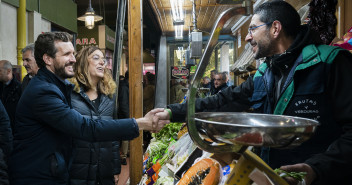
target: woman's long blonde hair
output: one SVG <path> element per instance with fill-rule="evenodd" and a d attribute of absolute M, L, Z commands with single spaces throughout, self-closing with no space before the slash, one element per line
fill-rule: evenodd
<path fill-rule="evenodd" d="M 91 82 L 92 81 L 88 69 L 89 64 L 88 60 L 88 56 L 92 54 L 92 53 L 97 50 L 101 50 L 97 47 L 93 46 L 87 46 L 89 47 L 82 48 L 76 55 L 76 64 L 75 62 L 74 70 L 75 74 L 73 78 L 69 79 L 69 81 L 75 85 L 74 90 L 74 91 L 78 93 L 81 91 L 80 90 L 81 85 L 84 89 L 84 91 L 91 89 L 95 89 L 95 88 Z M 111 71 L 105 67 L 103 79 L 98 83 L 98 87 L 97 87 L 99 92 L 110 97 L 111 98 L 115 93 L 116 88 L 116 84 L 112 77 Z"/>

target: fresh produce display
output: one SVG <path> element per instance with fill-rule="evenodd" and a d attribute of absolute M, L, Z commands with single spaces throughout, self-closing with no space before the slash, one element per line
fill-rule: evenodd
<path fill-rule="evenodd" d="M 275 169 L 274 171 L 282 177 L 290 177 L 294 178 L 299 181 L 302 181 L 305 177 L 307 173 L 305 172 L 287 172 L 283 170 L 279 169 Z"/>
<path fill-rule="evenodd" d="M 186 125 L 184 125 L 180 128 L 182 129 L 178 132 L 177 137 L 177 139 L 179 139 L 186 133 L 188 133 L 188 129 Z"/>
<path fill-rule="evenodd" d="M 147 168 L 149 168 L 154 164 L 155 164 L 157 160 L 163 156 L 167 148 L 169 143 L 166 143 L 160 140 L 155 140 L 157 141 L 151 141 L 148 147 L 146 152 L 147 152 L 148 157 L 147 161 Z"/>
<path fill-rule="evenodd" d="M 224 166 L 222 168 L 219 162 L 212 158 L 209 157 L 212 155 L 203 151 L 198 161 L 189 168 L 195 158 L 190 157 L 195 152 L 197 147 L 191 138 L 184 123 L 170 123 L 163 128 L 160 132 L 152 135 L 153 137 L 144 155 L 144 171 L 143 169 L 144 175 L 139 184 L 140 185 L 169 185 L 177 183 L 177 185 L 224 185 L 235 165 L 235 163 L 229 164 L 219 160 Z M 230 133 L 224 138 L 236 140 L 235 143 L 251 143 L 254 145 L 260 145 L 263 141 L 262 133 L 256 132 L 241 134 L 240 136 Z M 300 181 L 305 178 L 306 172 L 286 172 L 280 169 L 274 170 L 282 177 L 292 177 Z M 189 169 L 185 171 L 188 167 Z"/>
<path fill-rule="evenodd" d="M 162 177 L 158 179 L 155 183 L 155 185 L 174 185 L 174 178 L 170 177 Z"/>
<path fill-rule="evenodd" d="M 174 148 L 175 148 L 173 144 L 176 142 L 178 132 L 179 132 L 183 124 L 184 123 L 170 123 L 163 128 L 159 133 L 152 134 L 153 137 L 148 147 L 144 156 L 144 162 L 143 160 L 144 168 L 144 173 L 146 173 L 146 181 L 141 184 L 150 185 L 155 184 L 159 177 L 159 173 L 163 165 L 168 161 L 174 157 L 175 153 Z"/>
<path fill-rule="evenodd" d="M 166 141 L 166 142 L 171 140 L 171 138 L 177 139 L 177 135 L 181 128 L 183 124 L 184 123 L 179 123 L 175 122 L 173 123 L 167 124 L 164 128 L 157 133 L 153 133 L 152 136 L 157 140 Z"/>
<path fill-rule="evenodd" d="M 199 184 L 206 185 L 216 185 L 219 183 L 220 179 L 221 172 L 220 171 L 220 164 L 216 161 L 213 159 L 209 158 L 206 158 L 202 159 L 191 167 L 182 177 L 178 183 L 178 185 L 201 185 Z"/>
<path fill-rule="evenodd" d="M 153 164 L 156 164 L 157 160 L 161 158 L 166 154 L 167 154 L 167 148 L 177 139 L 177 135 L 180 130 L 181 126 L 182 128 L 183 123 L 171 123 L 167 125 L 160 131 L 160 132 L 152 134 L 153 138 L 150 143 L 148 147 L 145 155 L 147 156 L 147 162 L 146 169 L 150 168 Z"/>

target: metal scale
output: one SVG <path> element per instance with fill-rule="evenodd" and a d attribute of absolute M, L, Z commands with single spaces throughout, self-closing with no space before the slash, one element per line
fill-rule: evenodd
<path fill-rule="evenodd" d="M 253 11 L 252 0 L 242 0 L 238 6 L 230 9 L 222 13 L 217 20 L 213 28 L 205 50 L 198 67 L 192 80 L 189 89 L 189 96 L 187 118 L 187 126 L 192 139 L 198 147 L 205 151 L 212 153 L 216 153 L 235 152 L 241 156 L 232 171 L 226 184 L 247 185 L 250 181 L 248 176 L 251 171 L 256 168 L 265 173 L 274 184 L 283 185 L 289 184 L 274 172 L 269 166 L 256 155 L 246 148 L 250 146 L 281 147 L 279 148 L 297 146 L 309 139 L 318 125 L 317 121 L 309 119 L 279 115 L 256 114 L 246 113 L 203 112 L 199 113 L 195 113 L 195 99 L 198 87 L 201 79 L 209 62 L 212 51 L 217 43 L 220 32 L 227 21 L 234 16 L 239 15 L 250 15 Z M 204 140 L 206 139 L 214 141 L 212 143 Z"/>

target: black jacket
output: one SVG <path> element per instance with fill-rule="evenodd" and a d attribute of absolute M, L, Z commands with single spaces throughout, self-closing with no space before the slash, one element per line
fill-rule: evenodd
<path fill-rule="evenodd" d="M 0 83 L 0 92 L 1 100 L 7 112 L 10 119 L 11 125 L 12 130 L 13 128 L 15 116 L 15 113 L 17 105 L 22 93 L 21 87 L 21 83 L 14 77 L 13 78 L 9 84 L 7 85 Z"/>
<path fill-rule="evenodd" d="M 2 103 L 0 101 L 0 183 L 1 185 L 5 185 L 9 184 L 8 170 L 7 165 L 7 160 L 10 154 L 12 147 L 12 133 L 10 125 L 10 121 L 7 114 L 5 109 Z"/>
<path fill-rule="evenodd" d="M 12 132 L 8 115 L 2 103 L 0 101 L 0 149 L 1 147 L 3 154 L 4 152 L 4 159 L 7 160 L 10 155 L 12 150 L 13 140 Z"/>
<path fill-rule="evenodd" d="M 0 150 L 0 185 L 9 185 L 9 179 L 6 161 L 4 158 L 5 158 L 5 156 L 1 148 Z"/>
<path fill-rule="evenodd" d="M 75 153 L 72 166 L 70 170 L 70 179 L 71 185 L 93 185 L 98 184 L 109 185 L 114 185 L 114 174 L 120 174 L 121 169 L 119 153 L 119 144 L 117 141 L 109 142 L 90 142 L 78 139 L 73 139 Z M 79 94 L 73 91 L 72 96 L 72 107 L 85 117 L 92 119 L 100 119 L 109 120 L 113 119 L 114 98 L 110 98 L 105 95 L 100 95 L 99 105 L 98 109 L 94 106 L 89 98 L 82 88 Z"/>
<path fill-rule="evenodd" d="M 33 77 L 31 77 L 28 73 L 23 79 L 21 85 L 22 92 L 24 92 L 24 90 L 28 85 L 30 81 Z"/>
<path fill-rule="evenodd" d="M 222 90 L 228 87 L 229 86 L 225 83 L 220 86 L 216 88 L 215 89 L 215 85 L 214 88 L 210 91 L 211 95 L 215 95 L 216 94 Z"/>
<path fill-rule="evenodd" d="M 14 148 L 9 162 L 10 180 L 13 185 L 25 185 L 29 184 L 42 185 L 65 185 L 69 183 L 69 169 L 71 165 L 73 157 L 72 150 L 72 139 L 73 137 L 93 142 L 98 141 L 131 140 L 139 135 L 138 125 L 134 119 L 106 120 L 94 120 L 83 117 L 80 113 L 73 109 L 71 105 L 71 94 L 73 85 L 66 81 L 60 79 L 46 68 L 41 68 L 36 76 L 32 79 L 19 102 L 16 113 L 16 120 L 14 136 Z"/>

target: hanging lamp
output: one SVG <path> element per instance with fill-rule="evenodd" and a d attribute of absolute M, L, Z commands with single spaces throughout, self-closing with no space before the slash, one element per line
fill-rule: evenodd
<path fill-rule="evenodd" d="M 89 29 L 93 29 L 95 24 L 95 22 L 99 21 L 103 19 L 103 17 L 95 14 L 95 12 L 92 7 L 91 4 L 91 0 L 89 0 L 89 6 L 87 10 L 84 15 L 81 16 L 77 18 L 78 20 L 86 22 L 85 23 L 85 27 L 87 27 Z"/>

